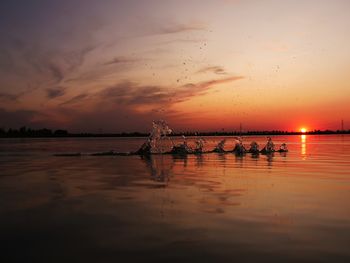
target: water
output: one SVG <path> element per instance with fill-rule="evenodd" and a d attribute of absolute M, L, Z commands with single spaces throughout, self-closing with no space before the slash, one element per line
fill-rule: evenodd
<path fill-rule="evenodd" d="M 143 142 L 145 138 L 76 138 L 46 139 L 0 139 L 0 222 L 1 262 L 225 262 L 349 262 L 350 256 L 350 135 L 315 136 L 304 135 L 300 136 L 277 136 L 271 137 L 277 147 L 286 141 L 290 152 L 254 156 L 247 154 L 243 156 L 216 153 L 183 156 L 159 155 L 149 157 L 131 156 L 102 156 L 54 157 L 54 153 L 78 152 L 91 153 L 112 150 L 123 152 L 136 151 Z M 204 150 L 211 150 L 224 138 L 220 137 L 204 137 Z M 266 136 L 243 137 L 243 142 L 248 149 L 251 141 L 257 141 L 261 147 L 266 143 Z M 225 150 L 233 149 L 235 142 L 234 138 L 226 137 Z M 187 138 L 187 143 L 195 147 L 197 138 Z M 181 143 L 183 139 L 177 138 L 174 143 Z"/>

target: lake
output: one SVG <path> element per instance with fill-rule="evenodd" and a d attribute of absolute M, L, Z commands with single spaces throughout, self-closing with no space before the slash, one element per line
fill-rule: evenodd
<path fill-rule="evenodd" d="M 290 152 L 255 156 L 248 154 L 239 157 L 231 153 L 178 156 L 168 155 L 155 155 L 148 158 L 137 156 L 101 156 L 57 157 L 52 154 L 77 152 L 90 153 L 113 150 L 122 152 L 135 151 L 142 143 L 145 138 L 68 138 L 28 139 L 0 139 L 0 262 L 350 262 L 350 135 L 297 135 L 293 136 L 272 136 L 275 144 L 287 143 Z M 267 141 L 265 136 L 243 137 L 245 146 L 255 139 L 261 146 Z M 206 149 L 212 149 L 222 137 L 205 137 Z M 234 138 L 227 137 L 226 149 L 233 149 Z M 193 138 L 188 138 L 189 144 L 193 143 Z"/>

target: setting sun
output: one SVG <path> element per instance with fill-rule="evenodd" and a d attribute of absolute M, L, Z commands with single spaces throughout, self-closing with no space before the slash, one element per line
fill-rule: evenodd
<path fill-rule="evenodd" d="M 307 129 L 305 128 L 301 128 L 300 131 L 302 133 L 306 133 L 307 131 Z"/>

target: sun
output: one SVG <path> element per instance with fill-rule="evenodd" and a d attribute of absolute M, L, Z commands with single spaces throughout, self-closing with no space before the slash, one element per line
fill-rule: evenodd
<path fill-rule="evenodd" d="M 306 133 L 307 131 L 307 129 L 303 127 L 301 128 L 300 129 L 301 134 L 302 133 Z"/>

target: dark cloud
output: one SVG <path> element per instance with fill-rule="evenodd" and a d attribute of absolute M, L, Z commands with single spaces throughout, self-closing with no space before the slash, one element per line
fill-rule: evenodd
<path fill-rule="evenodd" d="M 59 105 L 67 107 L 58 107 L 39 111 L 29 110 L 7 111 L 0 108 L 0 116 L 2 127 L 11 127 L 16 128 L 24 125 L 30 127 L 38 127 L 61 128 L 76 132 L 98 132 L 101 128 L 106 132 L 137 131 L 147 131 L 150 129 L 149 125 L 153 119 L 168 119 L 175 122 L 183 117 L 181 112 L 174 112 L 170 106 L 174 104 L 188 100 L 196 96 L 203 95 L 216 85 L 232 82 L 244 78 L 241 76 L 233 76 L 225 78 L 212 80 L 196 83 L 191 83 L 175 88 L 170 89 L 166 87 L 147 85 L 142 86 L 137 83 L 129 81 L 125 81 L 94 94 L 83 93 L 75 96 Z M 97 103 L 95 107 L 82 111 L 78 108 L 68 107 L 86 100 Z M 147 110 L 137 111 L 135 106 L 148 106 Z"/>
<path fill-rule="evenodd" d="M 0 100 L 4 101 L 8 101 L 15 102 L 19 100 L 22 97 L 29 93 L 30 93 L 36 89 L 37 89 L 36 87 L 32 87 L 32 86 L 28 84 L 26 88 L 22 91 L 17 93 L 17 94 L 8 93 L 4 92 L 0 92 Z"/>
<path fill-rule="evenodd" d="M 140 60 L 135 58 L 131 58 L 120 56 L 118 57 L 116 57 L 105 63 L 103 64 L 105 65 L 118 64 L 131 63 L 139 61 Z"/>
<path fill-rule="evenodd" d="M 66 101 L 60 104 L 61 106 L 65 105 L 69 105 L 77 103 L 87 98 L 88 96 L 88 94 L 87 93 L 84 93 L 77 95 Z"/>
<path fill-rule="evenodd" d="M 144 104 L 160 104 L 164 103 L 167 99 L 169 95 L 161 86 L 141 86 L 136 83 L 128 81 L 123 82 L 116 85 L 105 89 L 99 93 L 100 98 L 118 103 L 119 104 L 127 105 Z"/>
<path fill-rule="evenodd" d="M 193 97 L 205 94 L 211 87 L 220 84 L 232 82 L 244 78 L 241 76 L 234 76 L 221 79 L 216 79 L 193 84 L 192 82 L 179 87 L 170 89 L 160 86 L 141 86 L 134 82 L 126 81 L 105 89 L 98 93 L 98 96 L 104 100 L 112 101 L 119 104 L 126 105 L 157 105 L 172 104 L 188 100 Z"/>
<path fill-rule="evenodd" d="M 51 99 L 62 96 L 66 93 L 66 88 L 62 87 L 55 87 L 57 88 L 52 88 L 46 89 L 47 95 L 47 97 Z"/>
<path fill-rule="evenodd" d="M 197 71 L 197 73 L 214 73 L 220 75 L 226 75 L 227 73 L 223 67 L 219 66 L 208 66 L 210 67 L 205 67 Z"/>
<path fill-rule="evenodd" d="M 7 101 L 16 101 L 18 99 L 18 95 L 11 94 L 7 93 L 4 93 L 0 92 L 0 100 Z"/>
<path fill-rule="evenodd" d="M 205 94 L 209 89 L 216 85 L 233 82 L 234 81 L 239 80 L 245 78 L 242 76 L 230 76 L 232 77 L 228 77 L 219 79 L 215 79 L 207 81 L 200 82 L 195 84 L 191 83 L 186 84 L 182 86 L 176 91 L 175 91 L 173 95 L 176 100 L 175 101 L 175 102 L 179 102 L 188 100 L 193 97 Z"/>

